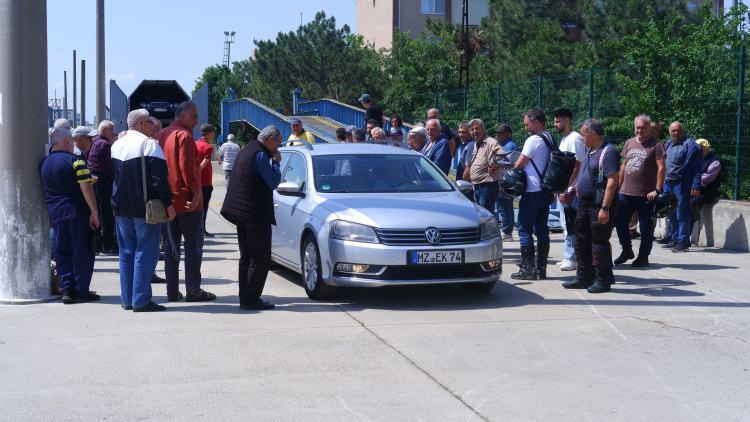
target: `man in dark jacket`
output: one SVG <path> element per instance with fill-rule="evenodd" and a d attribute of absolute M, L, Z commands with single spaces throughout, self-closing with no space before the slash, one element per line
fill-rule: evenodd
<path fill-rule="evenodd" d="M 699 196 L 701 185 L 701 179 L 702 153 L 700 148 L 692 137 L 688 137 L 684 132 L 680 122 L 676 121 L 669 125 L 670 140 L 666 146 L 666 172 L 664 188 L 664 192 L 673 192 L 677 197 L 678 203 L 677 212 L 667 218 L 667 237 L 672 241 L 667 245 L 672 246 L 672 252 L 684 252 L 688 250 L 690 245 L 691 223 L 691 198 Z"/>
<path fill-rule="evenodd" d="M 425 156 L 436 164 L 447 176 L 450 171 L 452 157 L 448 139 L 443 136 L 441 132 L 441 125 L 439 120 L 435 119 L 427 120 L 425 128 L 428 136 L 428 143 L 424 150 Z"/>
<path fill-rule="evenodd" d="M 260 298 L 265 284 L 270 264 L 272 235 L 271 226 L 276 224 L 274 213 L 273 194 L 281 179 L 280 166 L 281 155 L 278 149 L 282 141 L 281 133 L 276 126 L 268 126 L 260 132 L 257 140 L 253 140 L 237 154 L 235 164 L 221 211 L 222 216 L 237 226 L 238 239 L 240 252 L 239 269 L 239 296 L 241 310 L 265 310 L 274 308 L 273 304 L 264 301 Z"/>
<path fill-rule="evenodd" d="M 693 225 L 700 220 L 701 210 L 703 206 L 716 204 L 721 196 L 720 189 L 722 181 L 723 167 L 721 161 L 717 155 L 712 151 L 710 142 L 705 139 L 700 139 L 695 142 L 701 149 L 703 158 L 701 174 L 701 186 L 699 195 L 692 198 L 692 219 Z"/>
<path fill-rule="evenodd" d="M 108 120 L 102 120 L 98 127 L 98 135 L 94 137 L 93 142 L 87 156 L 87 164 L 91 173 L 97 180 L 94 186 L 101 221 L 100 238 L 100 250 L 106 254 L 117 254 L 115 243 L 115 221 L 111 203 L 114 175 L 114 168 L 111 156 L 111 147 L 115 137 L 115 128 L 114 123 Z"/>

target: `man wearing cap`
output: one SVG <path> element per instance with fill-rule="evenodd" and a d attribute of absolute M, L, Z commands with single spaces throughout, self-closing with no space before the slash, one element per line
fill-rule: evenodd
<path fill-rule="evenodd" d="M 721 195 L 719 190 L 722 182 L 722 177 L 723 167 L 719 158 L 711 149 L 711 145 L 709 141 L 705 139 L 700 139 L 695 142 L 701 148 L 703 160 L 702 163 L 700 194 L 692 199 L 692 217 L 693 223 L 700 221 L 700 215 L 702 207 L 706 205 L 712 205 L 717 203 Z"/>
<path fill-rule="evenodd" d="M 396 142 L 403 142 L 403 133 L 402 129 L 398 128 L 392 128 L 389 132 L 389 137 L 391 141 Z"/>
<path fill-rule="evenodd" d="M 240 149 L 239 145 L 235 143 L 235 137 L 232 133 L 227 136 L 226 142 L 219 147 L 219 163 L 224 171 L 225 179 L 228 183 L 231 173 L 233 169 L 236 156 Z"/>
<path fill-rule="evenodd" d="M 375 103 L 369 94 L 365 93 L 360 96 L 359 101 L 365 109 L 365 119 L 364 121 L 365 125 L 371 120 L 375 121 L 378 127 L 383 127 L 383 110 L 379 105 Z"/>
<path fill-rule="evenodd" d="M 89 245 L 89 231 L 99 227 L 98 209 L 95 194 L 92 186 L 93 180 L 84 160 L 73 154 L 74 144 L 71 129 L 62 126 L 53 129 L 50 134 L 51 153 L 41 162 L 39 170 L 51 225 L 54 229 L 57 244 L 55 254 L 56 263 L 59 279 L 59 288 L 62 293 L 62 302 L 66 304 L 99 300 L 99 296 L 89 290 L 93 269 L 91 251 Z"/>
<path fill-rule="evenodd" d="M 308 131 L 304 129 L 303 125 L 300 119 L 296 118 L 293 118 L 290 123 L 291 124 L 292 134 L 288 137 L 288 141 L 305 141 L 311 144 L 315 144 L 315 139 L 313 135 Z M 289 142 L 290 146 L 298 145 L 302 145 L 302 143 Z"/>
<path fill-rule="evenodd" d="M 207 232 L 205 225 L 211 197 L 213 189 L 212 182 L 213 177 L 211 160 L 214 152 L 214 144 L 216 136 L 216 128 L 212 125 L 207 123 L 200 126 L 202 137 L 196 142 L 197 154 L 197 158 L 201 174 L 201 180 L 203 200 L 203 221 L 204 237 L 213 238 L 213 234 Z"/>
<path fill-rule="evenodd" d="M 677 212 L 667 218 L 667 237 L 671 242 L 666 245 L 672 248 L 673 252 L 687 252 L 690 246 L 691 222 L 691 207 L 690 202 L 692 197 L 698 197 L 701 189 L 702 151 L 693 138 L 686 135 L 679 120 L 669 125 L 670 141 L 665 145 L 666 157 L 666 173 L 664 185 L 664 192 L 672 192 L 677 196 L 678 202 Z"/>
<path fill-rule="evenodd" d="M 427 133 L 424 127 L 417 126 L 410 130 L 408 134 L 408 144 L 411 150 L 419 152 L 425 154 L 426 147 L 427 141 Z"/>
<path fill-rule="evenodd" d="M 72 134 L 74 141 L 74 154 L 78 156 L 82 160 L 86 161 L 92 145 L 92 140 L 97 134 L 98 132 L 86 126 L 80 126 L 73 130 Z"/>
<path fill-rule="evenodd" d="M 515 224 L 514 199 L 501 193 L 498 196 L 496 208 L 497 212 L 500 216 L 502 236 L 503 241 L 513 241 L 513 231 Z M 500 124 L 495 131 L 497 141 L 502 148 L 503 152 L 508 153 L 520 150 L 516 142 L 513 138 L 512 129 L 510 125 L 506 124 Z"/>
<path fill-rule="evenodd" d="M 115 139 L 115 128 L 114 123 L 108 120 L 102 120 L 98 127 L 98 133 L 94 138 L 87 159 L 87 165 L 92 175 L 97 181 L 94 186 L 101 221 L 100 236 L 100 249 L 103 254 L 117 255 L 115 240 L 115 219 L 111 204 L 112 192 L 114 180 L 114 166 L 111 156 L 111 147 Z"/>

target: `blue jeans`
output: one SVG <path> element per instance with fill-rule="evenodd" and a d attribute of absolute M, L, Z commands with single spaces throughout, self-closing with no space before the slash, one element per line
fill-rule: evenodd
<path fill-rule="evenodd" d="M 495 214 L 495 204 L 497 200 L 499 191 L 498 182 L 489 182 L 487 183 L 475 184 L 474 187 L 475 202 L 489 211 Z"/>
<path fill-rule="evenodd" d="M 533 246 L 533 235 L 536 235 L 537 245 L 549 245 L 550 241 L 549 234 L 548 220 L 549 216 L 549 207 L 553 200 L 553 194 L 542 191 L 537 192 L 527 192 L 522 195 L 519 204 L 518 229 L 520 244 L 522 246 Z"/>
<path fill-rule="evenodd" d="M 159 240 L 162 225 L 147 224 L 144 218 L 133 218 L 116 216 L 117 236 L 119 247 L 119 264 L 122 305 L 140 308 L 147 305 L 152 299 L 151 281 L 159 256 Z"/>
<path fill-rule="evenodd" d="M 561 203 L 560 204 L 560 217 L 561 223 L 564 233 L 564 259 L 572 261 L 576 261 L 575 245 L 576 233 L 576 219 L 578 204 L 578 199 L 574 198 L 569 206 Z"/>
<path fill-rule="evenodd" d="M 89 291 L 93 270 L 91 249 L 89 244 L 90 238 L 89 215 L 66 219 L 52 225 L 56 234 L 56 249 L 55 253 L 56 263 L 59 279 L 59 291 L 84 292 Z"/>
<path fill-rule="evenodd" d="M 690 187 L 682 184 L 682 182 L 673 183 L 665 182 L 664 187 L 664 192 L 674 192 L 677 197 L 678 203 L 677 212 L 667 218 L 667 236 L 675 243 L 689 245 L 692 226 L 691 221 L 691 209 L 690 202 L 691 196 Z"/>
<path fill-rule="evenodd" d="M 621 246 L 623 250 L 632 250 L 632 240 L 630 236 L 630 221 L 634 211 L 638 213 L 639 224 L 641 235 L 641 239 L 638 256 L 648 257 L 651 252 L 653 244 L 653 216 L 654 204 L 644 196 L 635 196 L 618 194 L 615 223 L 618 237 Z"/>
<path fill-rule="evenodd" d="M 515 224 L 514 199 L 506 197 L 503 195 L 499 195 L 496 204 L 496 211 L 499 213 L 501 221 L 501 230 L 504 234 L 511 235 Z"/>

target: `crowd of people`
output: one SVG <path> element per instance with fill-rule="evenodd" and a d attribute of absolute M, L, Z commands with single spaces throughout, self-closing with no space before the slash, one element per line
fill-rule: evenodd
<path fill-rule="evenodd" d="M 621 153 L 607 140 L 602 122 L 587 118 L 576 132 L 573 113 L 567 109 L 554 110 L 552 126 L 560 137 L 556 142 L 544 111 L 534 107 L 524 114 L 524 126 L 529 135 L 519 147 L 510 125 L 501 123 L 490 137 L 482 119 L 461 122 L 455 131 L 440 120 L 440 110 L 428 109 L 423 123 L 408 128 L 397 113 L 386 120 L 380 107 L 365 93 L 360 99 L 367 112 L 363 127 L 348 126 L 335 131 L 339 142 L 397 144 L 423 154 L 445 173 L 473 185 L 471 199 L 497 216 L 504 241 L 511 241 L 517 228 L 521 257 L 518 269 L 510 278 L 522 280 L 546 280 L 550 246 L 548 215 L 552 202 L 559 201 L 564 237 L 561 271 L 576 271 L 576 278 L 563 283 L 564 288 L 585 289 L 592 293 L 608 292 L 615 281 L 613 266 L 632 260 L 632 267 L 648 267 L 658 208 L 668 220 L 666 234 L 657 242 L 677 253 L 689 250 L 692 225 L 700 217 L 700 207 L 718 202 L 723 169 L 708 140 L 687 136 L 678 120 L 670 124 L 667 143 L 660 140 L 661 124 L 642 114 L 634 119 L 634 137 L 626 141 Z M 213 302 L 217 296 L 202 289 L 201 269 L 204 239 L 211 236 L 205 224 L 213 189 L 212 160 L 217 129 L 208 123 L 200 127 L 202 137 L 196 141 L 191 133 L 198 120 L 197 108 L 191 101 L 178 105 L 174 119 L 166 128 L 144 108 L 128 113 L 126 130 L 115 137 L 115 124 L 104 119 L 96 130 L 83 126 L 72 128 L 67 120 L 59 119 L 50 130 L 48 153 L 39 168 L 51 225 L 51 250 L 63 304 L 100 300 L 90 288 L 96 254 L 119 256 L 122 309 L 138 312 L 164 311 L 165 307 L 153 302 L 151 283 L 165 283 L 168 301 Z M 238 227 L 240 307 L 256 311 L 274 307 L 260 298 L 270 263 L 271 226 L 274 222 L 272 192 L 279 185 L 281 132 L 270 125 L 242 149 L 229 134 L 217 153 L 227 184 L 227 195 L 220 213 Z M 556 150 L 576 159 L 565 189 L 552 192 L 543 181 Z M 293 119 L 287 146 L 316 141 L 300 119 Z M 153 225 L 145 219 L 152 200 L 163 203 L 167 222 Z M 622 251 L 613 261 L 610 236 L 615 229 Z M 184 295 L 179 288 L 179 263 L 185 251 Z M 166 279 L 157 277 L 154 270 L 162 257 Z M 632 249 L 633 233 L 641 237 L 637 256 Z M 515 198 L 520 197 L 516 217 Z"/>

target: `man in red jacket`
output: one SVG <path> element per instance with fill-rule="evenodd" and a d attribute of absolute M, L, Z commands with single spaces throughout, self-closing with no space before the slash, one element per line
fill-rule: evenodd
<path fill-rule="evenodd" d="M 200 126 L 202 137 L 196 143 L 200 172 L 200 176 L 202 188 L 203 202 L 203 219 L 204 237 L 213 238 L 213 234 L 208 233 L 205 228 L 205 223 L 208 211 L 213 188 L 212 183 L 212 166 L 211 161 L 214 151 L 213 145 L 216 137 L 216 128 L 212 125 L 207 123 Z"/>
<path fill-rule="evenodd" d="M 184 237 L 185 255 L 185 282 L 187 294 L 184 299 L 189 302 L 212 301 L 217 296 L 201 289 L 201 267 L 203 243 L 203 211 L 202 190 L 196 144 L 192 134 L 192 129 L 197 122 L 198 115 L 196 105 L 186 100 L 177 107 L 174 120 L 169 126 L 158 133 L 157 138 L 162 146 L 168 169 L 168 178 L 172 193 L 173 205 L 177 214 L 175 219 L 168 223 L 167 249 L 165 255 L 165 268 L 168 300 L 172 302 L 181 300 L 183 296 L 179 291 L 179 268 L 181 243 Z"/>

